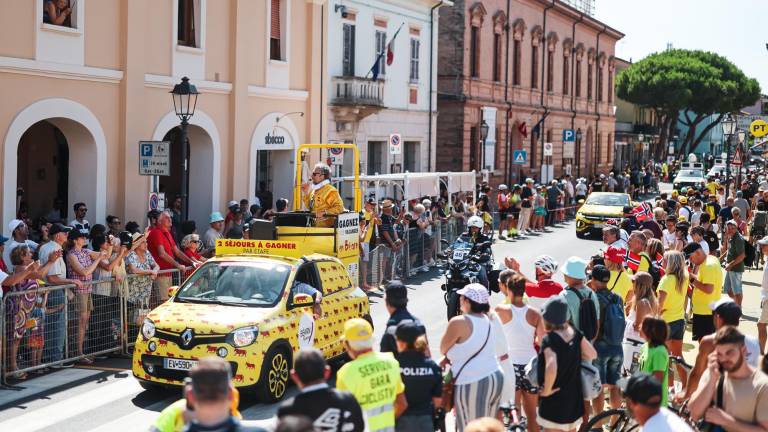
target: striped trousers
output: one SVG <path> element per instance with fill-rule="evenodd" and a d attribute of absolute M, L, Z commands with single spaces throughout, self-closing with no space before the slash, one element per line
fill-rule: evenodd
<path fill-rule="evenodd" d="M 475 419 L 483 417 L 495 417 L 499 407 L 501 395 L 503 387 L 504 377 L 501 369 L 497 369 L 495 372 L 478 381 L 466 384 L 456 385 L 454 395 L 455 400 L 456 426 L 458 431 L 462 432 L 467 424 Z"/>

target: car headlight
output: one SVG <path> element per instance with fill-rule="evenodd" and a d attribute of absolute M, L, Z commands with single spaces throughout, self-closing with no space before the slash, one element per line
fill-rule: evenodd
<path fill-rule="evenodd" d="M 258 327 L 254 326 L 250 326 L 237 329 L 230 333 L 230 344 L 235 347 L 242 347 L 250 345 L 255 342 L 258 332 Z"/>
<path fill-rule="evenodd" d="M 153 321 L 146 317 L 142 325 L 141 331 L 144 338 L 148 340 L 155 336 L 155 326 L 153 322 Z"/>

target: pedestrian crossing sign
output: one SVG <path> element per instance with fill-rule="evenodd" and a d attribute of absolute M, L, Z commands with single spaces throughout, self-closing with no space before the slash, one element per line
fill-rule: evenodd
<path fill-rule="evenodd" d="M 514 150 L 513 153 L 513 163 L 516 164 L 521 164 L 521 165 L 526 163 L 527 156 L 527 152 L 524 150 Z"/>

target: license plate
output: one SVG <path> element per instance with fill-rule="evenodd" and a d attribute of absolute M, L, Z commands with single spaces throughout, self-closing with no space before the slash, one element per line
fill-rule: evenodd
<path fill-rule="evenodd" d="M 193 366 L 197 364 L 197 361 L 180 359 L 164 358 L 164 368 L 167 369 L 187 371 L 190 370 Z"/>

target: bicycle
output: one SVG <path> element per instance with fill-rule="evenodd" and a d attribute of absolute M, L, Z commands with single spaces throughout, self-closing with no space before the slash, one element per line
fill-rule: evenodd
<path fill-rule="evenodd" d="M 594 429 L 598 425 L 602 424 L 603 431 L 624 432 L 637 431 L 641 427 L 635 421 L 626 407 L 626 402 L 623 402 L 621 408 L 607 410 L 602 412 L 591 418 L 581 430 L 588 431 Z M 674 412 L 682 418 L 696 430 L 695 424 L 690 421 L 685 404 L 679 407 L 672 403 L 673 398 L 670 394 L 667 408 Z M 694 368 L 689 364 L 680 356 L 670 356 L 669 362 L 670 373 L 676 374 L 676 365 L 680 365 L 689 372 Z M 668 383 L 662 383 L 663 386 Z"/>
<path fill-rule="evenodd" d="M 501 406 L 500 410 L 502 413 L 502 422 L 506 431 L 515 432 L 525 432 L 527 429 L 527 419 L 521 418 L 518 411 L 517 407 L 513 404 L 509 406 Z"/>

